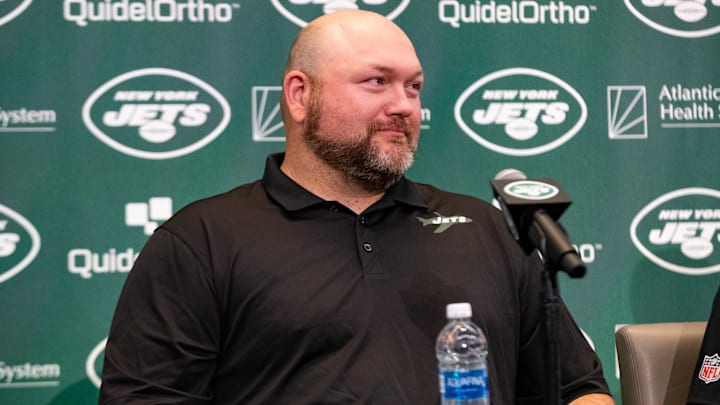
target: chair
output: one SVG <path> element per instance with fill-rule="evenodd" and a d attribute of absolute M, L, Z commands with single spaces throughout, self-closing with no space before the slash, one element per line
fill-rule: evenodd
<path fill-rule="evenodd" d="M 636 324 L 623 326 L 615 334 L 620 375 L 622 405 L 686 405 L 690 384 L 698 357 L 707 322 L 675 323 Z"/>

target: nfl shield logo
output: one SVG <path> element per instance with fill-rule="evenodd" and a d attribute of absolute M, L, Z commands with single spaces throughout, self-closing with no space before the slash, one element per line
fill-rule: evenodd
<path fill-rule="evenodd" d="M 698 377 L 707 384 L 720 380 L 720 357 L 717 353 L 712 356 L 705 355 L 703 361 Z"/>

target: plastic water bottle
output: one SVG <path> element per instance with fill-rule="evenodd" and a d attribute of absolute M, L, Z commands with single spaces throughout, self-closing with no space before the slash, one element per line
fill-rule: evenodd
<path fill-rule="evenodd" d="M 470 303 L 454 303 L 446 305 L 447 317 L 449 321 L 439 334 L 436 344 L 436 354 L 439 366 L 439 380 L 442 405 L 489 405 L 489 397 L 487 371 L 487 340 L 481 329 L 471 321 L 472 309 Z"/>

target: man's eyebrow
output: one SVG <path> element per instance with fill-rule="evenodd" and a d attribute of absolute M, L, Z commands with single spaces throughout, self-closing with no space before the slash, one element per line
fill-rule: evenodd
<path fill-rule="evenodd" d="M 396 69 L 385 65 L 372 65 L 371 64 L 370 69 L 379 71 L 386 74 L 391 73 L 396 73 L 397 71 Z M 410 75 L 411 77 L 415 78 L 422 77 L 423 73 L 422 69 L 421 69 Z"/>

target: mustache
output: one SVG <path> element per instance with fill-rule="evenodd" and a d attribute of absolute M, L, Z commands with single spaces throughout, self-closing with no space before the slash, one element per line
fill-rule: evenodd
<path fill-rule="evenodd" d="M 388 130 L 402 132 L 407 136 L 405 137 L 410 137 L 413 133 L 412 129 L 408 123 L 404 119 L 399 117 L 394 118 L 384 122 L 376 121 L 372 122 L 369 127 L 369 132 L 374 133 L 379 131 Z"/>

